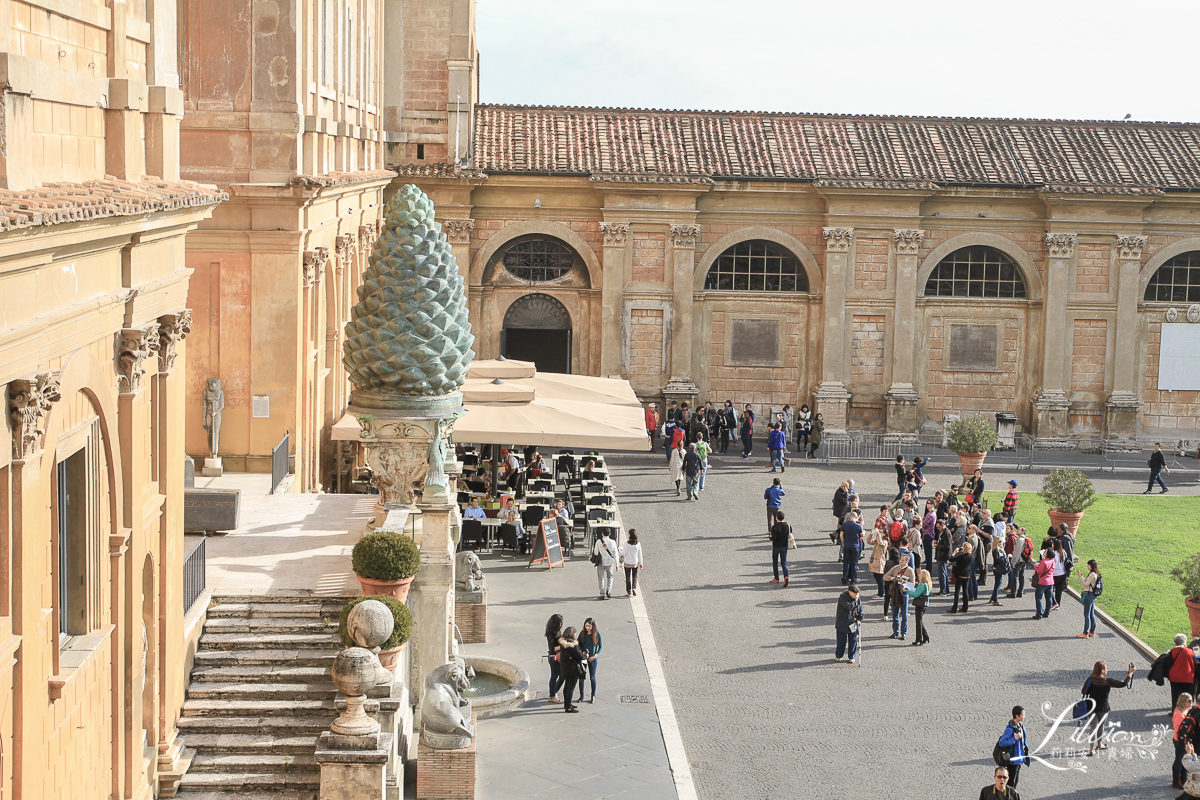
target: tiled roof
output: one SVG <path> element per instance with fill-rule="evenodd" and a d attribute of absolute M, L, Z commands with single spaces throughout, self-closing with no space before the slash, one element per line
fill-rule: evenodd
<path fill-rule="evenodd" d="M 726 179 L 804 180 L 827 186 L 877 186 L 881 188 L 932 188 L 949 185 L 1035 186 L 1065 192 L 1158 194 L 1160 190 L 1200 189 L 1200 124 L 1103 121 L 1059 121 L 888 117 L 482 105 L 477 107 L 474 168 L 490 173 L 559 173 L 591 176 L 591 180 L 676 183 Z"/>
<path fill-rule="evenodd" d="M 396 174 L 390 170 L 363 170 L 350 172 L 339 172 L 335 171 L 319 174 L 304 174 L 295 176 L 290 180 L 291 185 L 306 188 L 319 188 L 345 185 L 383 179 L 390 179 Z"/>
<path fill-rule="evenodd" d="M 395 173 L 402 177 L 449 178 L 461 178 L 479 180 L 486 179 L 486 175 L 479 170 L 472 167 L 464 167 L 458 164 L 453 164 L 442 162 L 424 162 L 420 163 L 411 163 L 398 166 Z"/>
<path fill-rule="evenodd" d="M 187 181 L 169 181 L 149 177 L 135 183 L 111 177 L 76 184 L 61 182 L 44 184 L 33 189 L 16 191 L 0 190 L 0 231 L 51 225 L 109 217 L 125 216 L 216 204 L 228 199 L 228 195 L 214 186 Z"/>

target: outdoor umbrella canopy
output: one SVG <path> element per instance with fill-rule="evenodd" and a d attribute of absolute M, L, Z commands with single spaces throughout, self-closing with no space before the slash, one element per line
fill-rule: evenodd
<path fill-rule="evenodd" d="M 495 379 L 532 378 L 536 373 L 536 367 L 533 362 L 510 359 L 491 359 L 487 360 L 476 360 L 471 363 L 467 375 L 467 379 L 478 378 Z"/>

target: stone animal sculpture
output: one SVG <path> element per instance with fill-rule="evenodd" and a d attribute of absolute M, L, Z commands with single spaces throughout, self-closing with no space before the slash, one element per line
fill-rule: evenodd
<path fill-rule="evenodd" d="M 456 562 L 456 580 L 462 590 L 470 592 L 479 591 L 483 589 L 485 581 L 480 560 L 474 552 L 468 551 L 457 554 Z"/>
<path fill-rule="evenodd" d="M 461 694 L 469 688 L 470 682 L 465 669 L 460 663 L 450 662 L 434 670 L 426 679 L 425 692 L 421 708 L 421 719 L 425 728 L 436 733 L 460 735 L 474 737 L 471 702 Z"/>

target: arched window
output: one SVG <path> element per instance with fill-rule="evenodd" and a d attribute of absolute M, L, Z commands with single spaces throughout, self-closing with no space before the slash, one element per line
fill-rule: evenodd
<path fill-rule="evenodd" d="M 798 258 L 781 245 L 765 240 L 747 240 L 734 245 L 725 251 L 714 261 L 707 274 L 705 285 L 706 290 L 785 292 L 808 292 L 809 288 L 807 275 Z"/>
<path fill-rule="evenodd" d="M 950 297 L 1026 299 L 1028 295 L 1025 279 L 1017 265 L 1006 254 L 990 246 L 977 245 L 958 249 L 944 258 L 932 271 L 925 286 L 924 295 L 928 297 Z"/>
<path fill-rule="evenodd" d="M 1144 300 L 1151 302 L 1157 301 L 1164 302 L 1191 303 L 1200 302 L 1200 251 L 1191 251 L 1175 256 L 1164 263 L 1152 276 L 1145 291 Z"/>
<path fill-rule="evenodd" d="M 552 239 L 538 237 L 521 239 L 510 245 L 503 254 L 502 262 L 506 270 L 519 280 L 534 282 L 546 282 L 558 280 L 571 271 L 576 263 L 575 253 L 568 247 Z"/>

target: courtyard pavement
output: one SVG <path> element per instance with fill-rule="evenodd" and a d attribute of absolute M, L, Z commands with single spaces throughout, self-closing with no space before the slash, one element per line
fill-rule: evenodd
<path fill-rule="evenodd" d="M 992 749 L 1015 703 L 1027 707 L 1030 741 L 1039 742 L 1052 731 L 1051 718 L 1075 701 L 1094 660 L 1107 660 L 1115 676 L 1131 661 L 1137 666 L 1133 689 L 1112 691 L 1113 720 L 1150 741 L 1152 726 L 1169 723 L 1169 692 L 1146 681 L 1147 659 L 1101 623 L 1096 640 L 1077 640 L 1082 614 L 1077 600 L 1069 599 L 1047 620 L 1033 621 L 1033 592 L 998 608 L 985 605 L 991 588 L 967 615 L 946 616 L 946 598 L 934 598 L 926 617 L 932 644 L 918 648 L 887 638 L 892 629 L 881 620 L 881 602 L 867 600 L 862 667 L 834 662 L 834 613 L 841 572 L 827 534 L 834 527 L 829 502 L 840 479 L 854 478 L 867 510 L 895 496 L 894 472 L 888 466 L 796 464 L 781 476 L 787 493 L 784 505 L 799 546 L 792 554 L 792 583 L 787 589 L 772 583 L 762 495 L 772 478 L 764 458 L 748 464 L 735 457 L 713 465 L 707 490 L 693 503 L 675 496 L 663 458 L 612 456 L 610 462 L 626 528 L 638 528 L 645 554 L 644 597 L 699 798 L 879 797 L 968 798 L 990 783 Z M 1169 741 L 1144 750 L 1115 744 L 1097 758 L 1067 759 L 1069 725 L 1056 731 L 1041 752 L 1052 766 L 1036 764 L 1022 771 L 1019 788 L 1022 798 L 1168 798 L 1173 747 Z M 1093 477 L 1099 492 L 1142 492 L 1146 477 L 1121 474 Z M 926 472 L 931 488 L 959 480 L 956 464 L 935 465 Z M 1037 491 L 1044 472 L 1019 475 L 1022 493 Z M 1196 495 L 1200 486 L 1175 482 L 1172 494 Z M 875 593 L 863 559 L 864 599 Z M 989 477 L 1000 485 L 1011 476 L 989 469 Z M 1087 557 L 1086 537 L 1076 551 Z"/>

